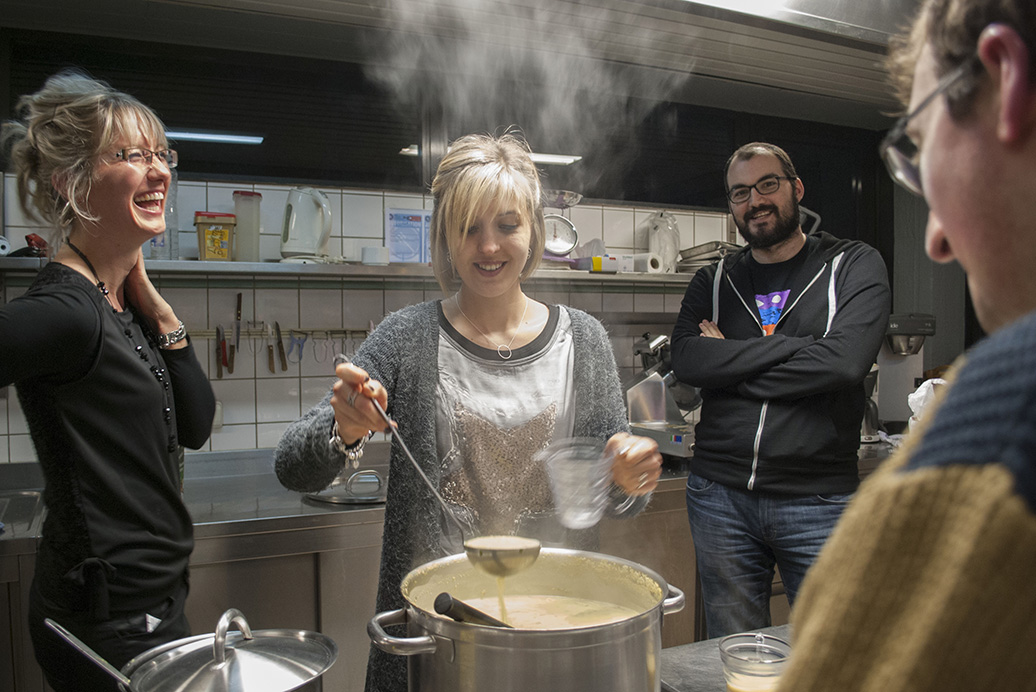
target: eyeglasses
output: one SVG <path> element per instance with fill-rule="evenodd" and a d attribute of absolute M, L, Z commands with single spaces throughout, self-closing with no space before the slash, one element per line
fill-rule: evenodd
<path fill-rule="evenodd" d="M 895 181 L 909 191 L 919 196 L 924 196 L 920 172 L 920 151 L 916 144 L 906 131 L 908 123 L 935 100 L 940 95 L 944 93 L 959 80 L 974 69 L 976 58 L 970 58 L 943 77 L 933 91 L 911 112 L 900 118 L 879 146 L 879 153 L 885 163 L 889 173 Z"/>
<path fill-rule="evenodd" d="M 727 194 L 729 201 L 733 204 L 740 204 L 746 202 L 750 197 L 752 188 L 761 195 L 766 196 L 773 194 L 779 189 L 781 180 L 795 180 L 795 177 L 771 175 L 763 178 L 752 185 L 738 185 L 731 187 Z"/>
<path fill-rule="evenodd" d="M 115 153 L 117 158 L 138 166 L 151 166 L 156 155 L 170 169 L 177 167 L 178 157 L 177 152 L 172 149 L 164 149 L 153 151 L 137 147 L 123 149 Z"/>

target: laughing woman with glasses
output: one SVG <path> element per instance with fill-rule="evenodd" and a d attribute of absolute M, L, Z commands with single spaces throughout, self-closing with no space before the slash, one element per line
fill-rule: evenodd
<path fill-rule="evenodd" d="M 38 550 L 28 616 L 36 656 L 53 690 L 116 690 L 116 682 L 45 627 L 44 618 L 54 619 L 118 668 L 140 653 L 190 634 L 184 613 L 188 559 L 193 546 L 192 521 L 180 496 L 183 446 L 198 448 L 209 438 L 215 398 L 179 318 L 150 282 L 144 268 L 141 245 L 165 230 L 164 206 L 177 153 L 168 148 L 162 123 L 151 110 L 132 97 L 75 72 L 52 76 L 37 93 L 20 98 L 17 121 L 4 123 L 2 140 L 25 212 L 54 226 L 51 259 L 25 294 L 0 309 L 0 386 L 15 385 L 45 479 L 44 499 L 48 510 Z"/>

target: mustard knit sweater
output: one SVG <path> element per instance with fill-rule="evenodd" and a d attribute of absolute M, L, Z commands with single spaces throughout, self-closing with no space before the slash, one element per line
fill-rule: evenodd
<path fill-rule="evenodd" d="M 1036 689 L 1036 363 L 1036 316 L 1029 316 L 987 340 L 956 365 L 955 373 L 937 408 L 897 454 L 862 485 L 805 581 L 792 614 L 793 654 L 778 691 L 930 692 L 952 690 L 1011 692 Z"/>

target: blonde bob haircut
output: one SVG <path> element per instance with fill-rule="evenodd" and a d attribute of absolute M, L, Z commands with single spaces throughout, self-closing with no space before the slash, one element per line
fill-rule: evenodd
<path fill-rule="evenodd" d="M 74 223 L 102 221 L 87 207 L 97 164 L 122 136 L 136 127 L 157 148 L 167 148 L 165 128 L 155 113 L 135 98 L 77 71 L 64 71 L 49 78 L 38 92 L 20 98 L 16 106 L 16 120 L 4 123 L 1 142 L 17 180 L 19 201 L 27 216 L 41 220 L 53 226 L 60 233 L 58 241 L 65 241 Z"/>
<path fill-rule="evenodd" d="M 540 179 L 526 142 L 516 135 L 508 133 L 500 136 L 484 135 L 467 135 L 454 141 L 438 167 L 431 189 L 434 202 L 430 232 L 431 254 L 433 271 L 444 293 L 449 295 L 459 288 L 457 274 L 451 258 L 459 254 L 467 229 L 474 225 L 479 217 L 496 209 L 514 210 L 521 223 L 528 223 L 531 229 L 530 254 L 520 275 L 521 280 L 528 278 L 539 265 L 545 245 L 545 230 Z"/>

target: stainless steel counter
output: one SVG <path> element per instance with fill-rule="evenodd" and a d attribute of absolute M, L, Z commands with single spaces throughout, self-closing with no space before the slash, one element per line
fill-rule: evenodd
<path fill-rule="evenodd" d="M 339 661 L 322 679 L 323 689 L 346 692 L 362 690 L 369 640 L 364 629 L 374 610 L 384 511 L 383 504 L 334 504 L 316 501 L 282 487 L 274 474 L 272 449 L 188 454 L 185 467 L 184 498 L 195 524 L 195 548 L 191 558 L 191 591 L 186 610 L 195 634 L 211 633 L 221 613 L 230 606 L 243 610 L 253 628 L 297 628 L 324 632 L 340 645 Z M 632 520 L 604 520 L 601 529 L 601 552 L 631 560 L 654 570 L 690 596 L 685 611 L 667 616 L 662 637 L 667 651 L 693 641 L 698 628 L 694 600 L 696 574 L 684 499 L 688 461 L 670 458 L 648 510 Z M 9 526 L 0 536 L 0 586 L 8 586 L 6 610 L 15 639 L 0 638 L 0 689 L 42 692 L 42 679 L 34 663 L 23 626 L 24 612 L 44 510 L 38 491 L 43 481 L 36 464 L 0 464 L 0 520 Z M 387 475 L 388 443 L 370 445 L 362 463 Z M 888 455 L 888 449 L 870 446 L 861 452 L 861 476 Z M 320 690 L 319 683 L 304 689 Z"/>

